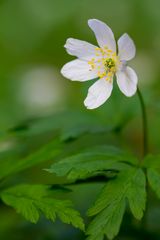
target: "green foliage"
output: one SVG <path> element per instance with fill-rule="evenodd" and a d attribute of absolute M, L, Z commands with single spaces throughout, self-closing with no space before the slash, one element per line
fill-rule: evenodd
<path fill-rule="evenodd" d="M 155 153 L 159 151 L 160 96 L 159 92 L 160 86 L 160 73 L 159 69 L 160 55 L 159 43 L 160 35 L 160 16 L 159 12 L 160 6 L 160 0 L 151 1 L 147 0 L 135 1 L 108 1 L 104 0 L 100 1 L 92 0 L 85 1 L 65 0 L 2 0 L 0 6 L 0 43 L 1 61 L 0 76 L 1 81 L 0 94 L 0 185 L 0 192 L 7 186 L 25 182 L 52 183 L 63 182 L 52 174 L 45 173 L 41 168 L 48 168 L 48 162 L 43 162 L 51 159 L 54 164 L 60 144 L 52 143 L 47 147 L 47 140 L 58 135 L 68 151 L 74 153 L 74 157 L 61 151 L 61 159 L 65 157 L 68 162 L 55 165 L 57 175 L 62 176 L 66 175 L 72 179 L 87 178 L 92 175 L 98 177 L 101 172 L 107 174 L 112 171 L 117 173 L 111 176 L 118 177 L 109 181 L 107 177 L 105 183 L 109 184 L 117 179 L 125 169 L 130 168 L 131 164 L 136 165 L 136 160 L 132 163 L 115 160 L 98 154 L 89 155 L 94 149 L 94 144 L 112 144 L 130 147 L 139 155 L 138 149 L 141 143 L 140 109 L 136 94 L 133 98 L 126 98 L 119 90 L 116 83 L 111 98 L 101 107 L 93 111 L 85 110 L 82 102 L 86 96 L 88 88 L 93 83 L 74 83 L 62 78 L 60 71 L 62 65 L 75 58 L 68 55 L 63 47 L 68 37 L 73 37 L 97 44 L 94 35 L 87 25 L 88 18 L 94 17 L 106 22 L 114 31 L 116 38 L 121 35 L 122 30 L 126 30 L 133 39 L 136 45 L 138 56 L 134 61 L 147 105 L 147 113 L 149 113 L 149 132 L 151 148 Z M 84 236 L 74 235 L 72 231 L 62 230 L 59 225 L 47 224 L 43 221 L 34 226 L 27 224 L 22 224 L 16 214 L 12 214 L 9 209 L 1 204 L 0 213 L 0 239 L 23 240 L 43 239 L 84 240 Z M 142 229 L 137 223 L 134 230 L 134 221 L 130 221 L 130 217 L 126 216 L 125 229 L 118 238 L 127 240 L 132 239 L 160 239 L 159 228 L 159 206 L 155 209 L 152 193 L 149 197 L 151 199 L 147 219 L 148 227 Z M 158 156 L 149 156 L 143 160 L 143 166 L 151 187 L 160 198 L 160 155 Z M 144 205 L 141 196 L 142 189 L 138 186 L 143 184 L 141 174 L 137 174 L 134 179 L 133 187 L 125 200 L 130 198 L 129 205 L 135 215 L 140 218 L 142 213 L 138 206 Z M 106 208 L 111 219 L 112 215 L 115 223 L 115 228 L 119 227 L 117 221 L 121 222 L 125 206 L 123 197 L 122 200 L 109 209 Z M 75 185 L 73 198 L 81 203 L 82 208 L 87 206 L 90 194 L 85 194 L 84 202 L 79 194 L 81 186 Z M 77 152 L 81 147 L 81 142 L 92 147 L 88 153 L 88 157 L 84 155 L 84 163 L 82 153 Z M 13 139 L 13 150 L 8 155 L 2 152 L 6 147 L 6 143 L 10 145 Z M 9 134 L 10 139 L 6 141 L 5 130 L 16 125 L 18 127 L 10 129 Z M 17 175 L 21 171 L 37 165 L 40 171 L 33 169 Z M 124 125 L 125 127 L 122 135 L 111 135 L 116 130 L 121 130 Z M 97 240 L 102 240 L 104 233 L 89 237 Z M 60 109 L 68 109 L 78 109 L 76 110 L 57 113 Z M 93 196 L 100 184 L 95 184 L 94 189 Z M 92 190 L 91 184 L 82 188 Z M 95 232 L 101 225 L 95 224 Z M 54 189 L 53 198 L 58 196 Z M 92 142 L 88 140 L 88 134 L 92 138 Z M 25 121 L 20 127 L 17 123 Z M 84 109 L 83 113 L 79 112 L 79 108 Z M 32 189 L 31 185 L 24 193 Z M 34 188 L 33 192 L 40 196 Z M 39 215 L 42 211 L 37 208 Z M 113 215 L 112 208 L 116 209 Z M 42 117 L 47 115 L 53 114 L 52 116 Z M 31 121 L 26 119 L 34 117 Z M 30 144 L 25 144 L 25 139 Z M 132 119 L 131 124 L 127 123 Z M 72 139 L 77 140 L 71 143 Z M 105 216 L 102 223 L 106 220 Z M 39 140 L 40 144 L 35 142 Z M 109 197 L 107 193 L 105 198 Z"/>
<path fill-rule="evenodd" d="M 148 169 L 147 174 L 148 180 L 151 187 L 155 192 L 157 195 L 159 199 L 160 197 L 160 175 L 156 170 L 151 168 L 152 169 Z"/>
<path fill-rule="evenodd" d="M 61 141 L 66 141 L 71 139 L 75 139 L 87 133 L 104 133 L 113 132 L 119 126 L 113 125 L 109 125 L 109 123 L 106 127 L 106 121 L 104 121 L 103 117 L 102 119 L 98 118 L 94 114 L 89 112 L 71 111 L 67 111 L 59 112 L 47 117 L 44 117 L 25 122 L 20 125 L 19 125 L 9 130 L 16 135 L 17 135 L 30 137 L 28 136 L 34 136 L 50 132 L 53 132 L 58 131 Z"/>
<path fill-rule="evenodd" d="M 17 159 L 14 161 L 15 160 L 11 158 L 5 159 L 5 161 L 2 159 L 0 163 L 1 164 L 0 171 L 0 179 L 4 179 L 3 178 L 16 173 L 38 164 L 44 161 L 47 161 L 51 159 L 57 155 L 59 153 L 60 147 L 59 141 L 53 140 L 52 141 L 44 145 L 39 149 L 32 153 L 26 157 L 22 159 Z"/>
<path fill-rule="evenodd" d="M 160 155 L 150 155 L 152 154 L 148 155 L 144 158 L 143 164 L 142 166 L 146 168 L 158 169 L 156 170 L 159 171 L 160 171 L 160 163 L 159 165 L 160 161 Z"/>
<path fill-rule="evenodd" d="M 88 216 L 92 216 L 96 215 L 92 222 L 90 224 L 87 231 L 87 235 L 89 235 L 89 240 L 99 239 L 103 239 L 103 235 L 106 235 L 110 239 L 112 239 L 118 234 L 124 213 L 126 204 L 126 200 L 128 200 L 130 208 L 134 216 L 138 219 L 142 218 L 145 207 L 146 198 L 145 181 L 145 176 L 142 170 L 131 167 L 130 169 L 120 172 L 116 178 L 111 180 L 105 185 L 96 201 L 92 207 L 88 211 Z"/>
<path fill-rule="evenodd" d="M 90 224 L 87 230 L 87 235 L 89 235 L 88 239 L 90 240 L 94 240 L 98 239 L 103 240 L 104 236 L 105 233 L 109 239 L 113 239 L 118 233 L 125 209 L 125 202 L 123 198 L 120 200 L 112 203 L 96 216 L 92 222 Z"/>
<path fill-rule="evenodd" d="M 160 161 L 160 155 L 148 155 L 144 160 L 144 166 L 146 167 L 147 171 L 147 175 L 148 181 L 151 187 L 156 194 L 159 199 L 160 197 L 160 163 L 159 165 Z"/>
<path fill-rule="evenodd" d="M 72 208 L 72 205 L 70 201 L 66 200 L 60 200 L 52 197 L 51 195 L 55 196 L 54 195 L 54 190 L 52 195 L 49 186 L 41 185 L 28 185 L 22 184 L 24 185 L 19 185 L 5 190 L 1 192 L 1 197 L 4 203 L 15 208 L 17 212 L 22 214 L 26 219 L 33 223 L 37 222 L 40 216 L 41 212 L 45 215 L 46 218 L 54 222 L 57 215 L 61 220 L 62 222 L 66 223 L 71 224 L 75 227 L 79 228 L 84 231 L 84 225 L 82 219 L 77 211 Z"/>
<path fill-rule="evenodd" d="M 67 178 L 70 179 L 74 180 L 88 177 L 94 175 L 99 171 L 105 170 L 106 171 L 118 171 L 126 169 L 130 167 L 130 165 L 135 164 L 137 163 L 137 159 L 133 156 L 128 153 L 124 152 L 117 148 L 111 146 L 107 146 L 103 145 L 105 146 L 98 146 L 91 149 L 87 149 L 82 152 L 66 158 L 58 162 L 53 164 L 49 170 L 48 168 L 48 172 L 57 174 L 59 176 L 63 176 L 67 175 Z"/>
<path fill-rule="evenodd" d="M 143 216 L 144 210 L 145 210 L 146 194 L 145 183 L 146 185 L 146 180 L 144 172 L 140 169 L 138 169 L 133 176 L 130 182 L 130 186 L 128 187 L 127 196 L 129 202 L 130 208 L 134 217 L 138 219 L 139 221 Z"/>

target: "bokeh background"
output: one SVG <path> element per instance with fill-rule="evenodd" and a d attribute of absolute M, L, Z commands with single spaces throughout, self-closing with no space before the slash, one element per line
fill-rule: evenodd
<path fill-rule="evenodd" d="M 96 129 L 99 125 L 107 128 L 112 124 L 119 124 L 124 126 L 119 135 L 103 137 L 99 134 L 94 137 L 83 136 L 78 146 L 85 146 L 89 143 L 93 144 L 106 141 L 132 149 L 136 154 L 141 155 L 141 113 L 137 96 L 128 99 L 117 89 L 116 83 L 111 99 L 102 107 L 89 113 L 83 105 L 83 101 L 87 94 L 87 90 L 91 83 L 84 83 L 72 82 L 62 77 L 60 71 L 63 65 L 74 58 L 66 53 L 64 47 L 65 42 L 68 37 L 78 38 L 96 44 L 93 34 L 87 25 L 87 20 L 91 18 L 97 18 L 107 23 L 112 29 L 117 40 L 125 31 L 133 38 L 137 48 L 136 58 L 131 63 L 139 76 L 139 85 L 144 96 L 147 107 L 150 144 L 150 150 L 154 153 L 159 152 L 160 134 L 160 64 L 160 0 L 155 0 L 41 0 L 0 0 L 0 135 L 1 139 L 0 146 L 0 153 L 19 144 L 25 149 L 25 154 L 31 151 L 34 144 L 45 141 L 44 137 L 40 140 L 32 136 L 11 141 L 3 138 L 8 130 L 32 120 L 50 116 L 60 112 L 73 113 L 73 118 L 66 118 L 69 126 L 73 125 L 76 130 L 83 125 L 83 115 L 78 115 L 81 111 L 87 118 L 87 124 L 92 123 Z M 54 225 L 42 219 L 37 225 L 30 224 L 12 210 L 3 206 L 0 215 L 0 238 L 16 240 L 27 239 L 45 240 L 56 239 L 84 239 L 83 234 L 58 222 Z M 42 166 L 12 179 L 13 182 L 22 181 L 53 183 L 55 179 L 42 172 Z M 76 205 L 84 213 L 89 203 L 95 196 L 95 187 L 89 186 L 90 194 L 87 194 L 88 188 L 82 187 L 72 196 Z M 160 206 L 156 202 L 150 213 L 149 227 L 155 232 L 159 232 L 158 219 L 160 219 Z M 49 130 L 51 125 L 65 124 L 59 122 L 59 118 L 52 117 L 49 121 Z M 16 150 L 13 156 L 21 155 L 22 151 Z M 68 133 L 68 128 L 63 134 L 64 139 Z M 74 143 L 68 147 L 74 151 Z M 77 110 L 77 119 L 74 117 Z M 52 136 L 45 135 L 46 139 Z"/>

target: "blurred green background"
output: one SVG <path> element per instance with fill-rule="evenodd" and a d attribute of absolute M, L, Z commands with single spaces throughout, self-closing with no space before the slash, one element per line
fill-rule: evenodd
<path fill-rule="evenodd" d="M 125 31 L 133 38 L 137 48 L 137 54 L 135 59 L 131 62 L 131 66 L 136 70 L 139 78 L 139 85 L 146 101 L 149 121 L 150 151 L 155 152 L 159 152 L 160 135 L 159 136 L 160 124 L 160 69 L 159 65 L 160 59 L 160 0 L 154 0 L 61 0 L 0 0 L 0 135 L 3 139 L 0 143 L 0 152 L 4 151 L 20 142 L 23 146 L 27 143 L 27 148 L 25 148 L 25 153 L 32 151 L 33 145 L 39 142 L 43 143 L 45 139 L 30 138 L 27 140 L 22 138 L 17 141 L 4 141 L 3 137 L 6 131 L 31 119 L 37 119 L 46 116 L 52 115 L 58 112 L 69 111 L 79 111 L 90 115 L 89 121 L 93 124 L 92 119 L 96 118 L 96 127 L 98 122 L 104 126 L 108 126 L 112 123 L 125 125 L 121 134 L 116 137 L 109 136 L 105 138 L 97 137 L 91 141 L 89 145 L 105 141 L 126 146 L 140 155 L 141 149 L 137 150 L 141 144 L 141 116 L 139 104 L 137 97 L 127 98 L 119 91 L 116 84 L 111 99 L 100 108 L 90 112 L 89 114 L 83 105 L 83 101 L 86 96 L 88 87 L 92 83 L 75 83 L 63 78 L 60 73 L 60 70 L 63 65 L 74 58 L 68 55 L 63 47 L 67 38 L 71 37 L 95 43 L 95 39 L 93 34 L 87 25 L 87 20 L 91 18 L 96 18 L 105 22 L 111 27 L 117 40 Z M 42 219 L 38 225 L 33 225 L 27 222 L 13 211 L 8 208 L 3 206 L 0 213 L 0 238 L 17 240 L 26 239 L 46 240 L 55 239 L 84 239 L 84 236 L 79 232 L 58 222 L 54 225 Z M 84 187 L 79 189 L 73 196 L 75 203 L 80 210 L 85 211 L 89 203 L 93 200 L 91 196 L 95 197 L 95 188 L 90 186 L 89 189 Z M 52 183 L 56 180 L 41 171 L 41 166 L 18 178 L 11 180 L 16 182 L 19 180 L 42 183 L 42 179 L 48 183 Z M 148 224 L 153 231 L 158 232 L 157 219 L 160 219 L 160 208 L 157 202 L 150 211 L 151 219 Z M 89 137 L 84 135 L 78 146 L 87 144 Z M 69 147 L 74 151 L 74 142 Z M 78 129 L 75 118 L 74 125 Z M 136 239 L 134 238 L 121 238 L 124 239 Z M 52 137 L 47 135 L 46 139 Z M 86 193 L 90 190 L 90 194 Z"/>

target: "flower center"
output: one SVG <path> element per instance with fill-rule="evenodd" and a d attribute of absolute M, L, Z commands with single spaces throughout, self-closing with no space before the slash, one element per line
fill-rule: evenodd
<path fill-rule="evenodd" d="M 114 52 L 106 47 L 102 48 L 97 48 L 96 46 L 95 51 L 95 55 L 96 57 L 91 59 L 88 63 L 90 66 L 90 71 L 96 71 L 99 78 L 104 78 L 108 81 L 112 82 L 113 76 L 115 74 L 117 67 L 119 64 L 119 59 L 115 52 Z"/>
<path fill-rule="evenodd" d="M 107 58 L 105 61 L 104 66 L 105 66 L 107 71 L 113 70 L 114 67 L 115 69 L 115 61 L 111 58 Z"/>

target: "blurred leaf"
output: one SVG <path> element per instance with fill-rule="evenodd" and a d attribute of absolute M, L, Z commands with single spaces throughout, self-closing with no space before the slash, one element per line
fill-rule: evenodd
<path fill-rule="evenodd" d="M 73 111 L 69 111 L 65 112 L 55 113 L 54 115 L 37 119 L 34 119 L 27 122 L 21 124 L 9 130 L 11 132 L 17 135 L 27 136 L 33 136 L 42 134 L 53 131 L 59 130 L 60 132 L 60 136 L 62 141 L 66 141 L 70 139 L 75 139 L 84 134 L 89 133 L 94 133 L 111 132 L 115 130 L 115 126 L 106 125 L 106 122 L 95 115 L 92 114 L 87 112 Z"/>
<path fill-rule="evenodd" d="M 93 175 L 95 172 L 103 170 L 110 170 L 108 171 L 116 170 L 118 171 L 123 170 L 130 167 L 130 165 L 138 163 L 136 162 L 136 158 L 128 153 L 124 152 L 117 148 L 110 146 L 98 146 L 93 148 L 87 149 L 80 153 L 66 158 L 52 165 L 50 169 L 46 170 L 52 173 L 54 173 L 58 175 L 58 176 L 62 176 L 67 175 L 68 179 L 75 179 L 84 178 Z"/>
<path fill-rule="evenodd" d="M 155 155 L 149 154 L 151 155 L 147 155 L 144 160 L 143 162 L 143 166 L 147 168 L 153 168 L 159 170 L 160 170 L 160 155 Z"/>
<path fill-rule="evenodd" d="M 72 204 L 70 201 L 66 200 L 60 200 L 52 198 L 47 195 L 50 195 L 49 190 L 49 186 L 43 185 L 29 185 L 23 184 L 25 185 L 18 185 L 14 187 L 5 190 L 1 192 L 1 197 L 4 203 L 15 208 L 17 212 L 21 214 L 29 221 L 33 223 L 36 223 L 39 219 L 41 212 L 45 215 L 46 218 L 54 222 L 56 219 L 56 215 L 60 218 L 62 222 L 69 224 L 71 224 L 75 227 L 84 230 L 84 226 L 83 221 L 78 212 L 72 208 Z"/>
<path fill-rule="evenodd" d="M 61 140 L 63 141 L 67 141 L 72 139 L 76 139 L 81 136 L 88 133 L 92 134 L 99 133 L 108 133 L 113 132 L 117 129 L 116 128 L 109 126 L 108 127 L 98 124 L 100 125 L 87 124 L 89 125 L 85 124 L 84 125 L 74 126 L 69 127 L 65 129 L 65 127 L 63 130 L 61 134 Z"/>
<path fill-rule="evenodd" d="M 160 155 L 148 155 L 144 160 L 143 166 L 147 169 L 147 175 L 149 183 L 154 192 L 157 194 L 158 198 L 160 198 Z"/>
<path fill-rule="evenodd" d="M 98 198 L 92 207 L 88 211 L 89 216 L 97 215 L 93 220 L 89 226 L 87 231 L 87 235 L 89 235 L 89 240 L 103 239 L 103 235 L 107 235 L 108 239 L 113 239 L 118 233 L 122 220 L 125 209 L 126 203 L 126 199 L 128 199 L 131 210 L 133 214 L 136 218 L 141 219 L 143 215 L 143 212 L 145 208 L 146 197 L 145 182 L 145 176 L 142 170 L 131 167 L 127 171 L 123 171 L 118 174 L 117 178 L 110 180 L 104 187 Z"/>
<path fill-rule="evenodd" d="M 0 161 L 0 166 L 1 164 L 0 171 L 0 179 L 4 179 L 3 178 L 8 176 L 9 175 L 14 174 L 21 171 L 38 164 L 44 161 L 48 161 L 48 160 L 52 159 L 59 153 L 61 145 L 60 145 L 59 141 L 55 140 L 52 140 L 52 141 L 46 144 L 39 149 L 32 153 L 26 157 L 22 159 L 16 159 L 16 160 L 11 158 L 3 160 Z"/>
<path fill-rule="evenodd" d="M 147 171 L 147 175 L 149 183 L 151 187 L 155 192 L 157 195 L 159 199 L 160 197 L 160 175 L 155 169 L 149 168 Z"/>

